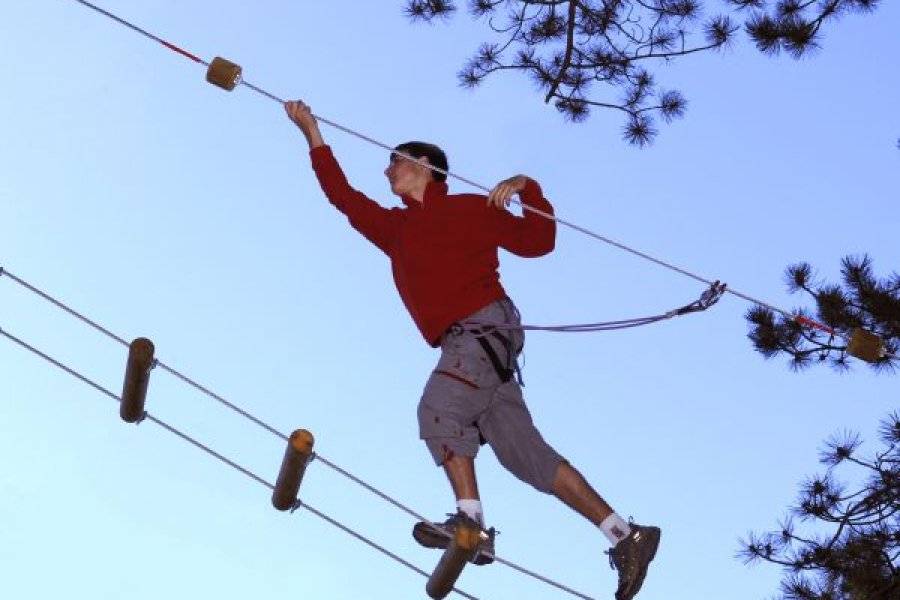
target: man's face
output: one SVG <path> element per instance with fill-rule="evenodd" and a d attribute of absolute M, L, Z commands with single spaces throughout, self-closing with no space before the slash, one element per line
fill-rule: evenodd
<path fill-rule="evenodd" d="M 430 169 L 420 163 L 428 163 L 428 159 L 423 157 L 414 161 L 392 153 L 389 165 L 384 172 L 390 183 L 392 191 L 398 195 L 412 195 L 423 190 L 432 177 Z"/>

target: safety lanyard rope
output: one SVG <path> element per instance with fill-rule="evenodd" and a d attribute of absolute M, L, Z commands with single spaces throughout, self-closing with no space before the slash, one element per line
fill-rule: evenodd
<path fill-rule="evenodd" d="M 694 302 L 658 315 L 613 321 L 563 325 L 532 325 L 476 319 L 466 319 L 458 323 L 464 329 L 479 336 L 494 330 L 530 330 L 567 333 L 607 331 L 626 329 L 651 324 L 676 317 L 707 310 L 718 301 L 727 288 L 725 284 L 720 284 L 717 280 Z"/>
<path fill-rule="evenodd" d="M 609 245 L 710 286 L 714 285 L 714 281 L 655 257 L 571 222 L 562 219 L 555 215 L 530 206 L 512 198 L 511 201 L 526 210 L 570 228 Z M 800 314 L 794 314 L 769 303 L 729 287 L 724 291 L 744 300 L 768 309 L 802 325 L 823 331 L 831 335 L 847 340 L 846 336 L 830 327 Z M 195 62 L 208 66 L 210 64 L 195 55 L 85 0 L 73 0 L 85 6 Z M 416 159 L 360 132 L 320 116 L 312 114 L 317 120 L 330 126 L 390 152 L 412 160 Z M 439 167 L 432 165 L 424 165 L 432 170 L 467 184 L 486 193 L 492 191 L 488 187 Z M 238 83 L 280 104 L 284 104 L 285 100 L 241 78 Z"/>
<path fill-rule="evenodd" d="M 283 441 L 290 440 L 287 435 L 194 380 L 157 359 L 152 366 L 162 369 Z M 0 278 L 5 277 L 60 309 L 113 340 L 127 347 L 130 345 L 121 337 L 37 287 L 0 266 Z M 409 515 L 420 521 L 430 521 L 421 514 L 316 452 L 313 458 Z M 495 555 L 495 561 L 576 597 L 588 600 L 594 599 L 559 582 Z M 1 334 L 73 375 L 98 390 L 119 400 L 119 398 L 44 354 L 0 329 Z M 260 482 L 272 488 L 269 483 L 171 428 L 148 415 L 146 418 L 175 433 Z M 304 504 L 298 501 L 298 506 L 302 506 L 326 520 L 357 537 L 393 558 L 393 554 Z M 420 573 L 424 572 L 404 561 L 399 559 L 404 564 Z M 451 535 L 436 523 L 435 528 L 449 536 Z M 457 592 L 467 597 L 471 597 L 461 592 Z"/>

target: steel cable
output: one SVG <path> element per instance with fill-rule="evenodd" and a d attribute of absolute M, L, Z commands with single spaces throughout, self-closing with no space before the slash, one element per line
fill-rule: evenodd
<path fill-rule="evenodd" d="M 713 285 L 713 280 L 699 275 L 607 237 L 586 228 L 560 218 L 555 215 L 529 206 L 515 199 L 510 200 L 526 210 L 556 222 L 602 242 L 708 285 Z M 99 7 L 85 0 L 74 0 L 86 7 L 90 8 L 122 25 L 155 41 L 176 52 L 204 65 L 209 64 L 194 55 Z M 792 320 L 796 320 L 802 324 L 824 330 L 843 339 L 845 336 L 807 318 L 800 319 L 795 315 L 774 305 L 728 287 L 725 291 L 748 302 L 761 306 Z M 330 126 L 390 152 L 414 160 L 414 158 L 362 133 L 318 115 L 312 114 L 316 119 Z M 486 193 L 491 192 L 490 188 L 437 166 L 425 164 L 432 170 L 467 184 Z M 239 83 L 273 101 L 284 104 L 285 100 L 265 90 L 242 79 Z"/>
<path fill-rule="evenodd" d="M 143 418 L 155 423 L 165 430 L 171 433 L 271 490 L 276 489 L 273 484 L 206 445 L 149 413 L 145 413 Z M 425 571 L 344 524 L 309 505 L 298 500 L 295 506 L 303 508 L 336 527 L 349 534 L 404 566 L 427 578 L 429 574 Z M 21 339 L 1 328 L 0 334 L 8 339 L 105 395 L 120 403 L 120 398 L 113 393 L 77 371 L 69 367 Z M 459 589 L 454 587 L 453 591 L 470 600 L 479 599 Z"/>
<path fill-rule="evenodd" d="M 185 375 L 156 359 L 153 364 L 175 376 L 179 379 L 282 440 L 287 441 L 290 437 Z M 127 347 L 130 345 L 122 338 L 40 289 L 0 266 L 0 278 L 6 276 L 19 285 L 112 339 Z M 416 511 L 317 453 L 312 456 L 323 464 L 413 517 L 421 521 L 431 522 Z M 572 590 L 563 584 L 538 574 L 524 567 L 495 555 L 495 560 L 521 573 L 581 598 L 591 600 L 591 597 Z M 434 523 L 435 528 L 450 537 L 450 533 Z M 97 389 L 108 395 L 112 393 L 98 387 Z M 66 369 L 48 357 L 40 355 L 61 367 Z M 66 370 L 72 375 L 81 378 L 75 372 Z M 81 379 L 87 383 L 94 386 L 89 380 Z M 216 456 L 222 460 L 228 460 L 223 457 Z M 148 414 L 147 419 L 154 420 Z M 255 477 L 248 472 L 248 476 Z M 118 397 L 113 396 L 118 402 Z M 238 466 L 232 465 L 241 470 Z"/>

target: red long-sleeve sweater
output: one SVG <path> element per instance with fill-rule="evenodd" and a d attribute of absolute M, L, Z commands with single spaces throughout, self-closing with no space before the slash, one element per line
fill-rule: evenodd
<path fill-rule="evenodd" d="M 485 196 L 474 194 L 449 195 L 446 183 L 432 181 L 427 185 L 422 204 L 413 198 L 401 197 L 406 208 L 385 208 L 350 186 L 340 166 L 328 146 L 321 146 L 310 151 L 313 169 L 326 196 L 335 207 L 347 216 L 351 225 L 390 257 L 394 280 L 402 300 L 426 341 L 433 346 L 439 345 L 441 337 L 449 326 L 506 295 L 499 281 L 498 246 L 522 257 L 536 257 L 549 253 L 554 247 L 556 227 L 554 221 L 528 211 L 521 217 L 487 205 Z M 530 179 L 520 195 L 523 203 L 550 214 L 554 212 L 537 183 Z"/>

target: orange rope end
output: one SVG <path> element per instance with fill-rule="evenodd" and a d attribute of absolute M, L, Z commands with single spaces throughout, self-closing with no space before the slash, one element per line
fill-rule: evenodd
<path fill-rule="evenodd" d="M 798 315 L 793 318 L 797 323 L 829 333 L 831 335 L 835 335 L 835 330 L 829 327 L 818 322 L 801 315 Z"/>
<path fill-rule="evenodd" d="M 161 41 L 162 44 L 168 48 L 196 62 L 200 63 L 204 62 L 200 58 L 182 49 L 175 45 L 165 41 Z"/>

